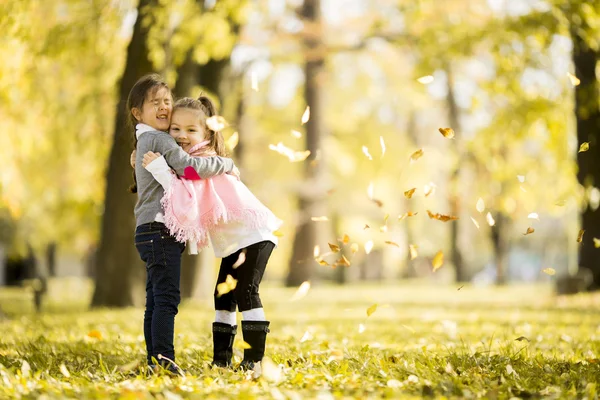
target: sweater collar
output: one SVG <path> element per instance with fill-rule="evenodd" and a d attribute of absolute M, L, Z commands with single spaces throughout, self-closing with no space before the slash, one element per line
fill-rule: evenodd
<path fill-rule="evenodd" d="M 139 138 L 142 134 L 147 132 L 158 131 L 158 130 L 146 124 L 140 123 L 136 125 L 136 138 L 139 139 Z"/>

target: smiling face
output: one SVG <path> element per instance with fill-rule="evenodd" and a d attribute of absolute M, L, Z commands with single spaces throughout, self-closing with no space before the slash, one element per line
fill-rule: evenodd
<path fill-rule="evenodd" d="M 177 108 L 173 113 L 171 124 L 169 132 L 170 134 L 187 153 L 191 148 L 205 140 L 205 129 L 201 123 L 202 111 L 185 108 Z"/>
<path fill-rule="evenodd" d="M 138 122 L 148 125 L 155 129 L 162 131 L 168 131 L 169 127 L 172 109 L 172 99 L 171 92 L 166 88 L 162 87 L 157 90 L 148 92 L 141 109 L 137 108 L 132 108 L 132 114 Z"/>

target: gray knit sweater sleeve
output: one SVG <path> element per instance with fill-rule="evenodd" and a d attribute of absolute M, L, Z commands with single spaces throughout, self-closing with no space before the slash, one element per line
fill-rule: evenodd
<path fill-rule="evenodd" d="M 194 168 L 200 177 L 204 179 L 230 172 L 234 169 L 234 164 L 231 159 L 217 156 L 207 157 L 192 157 L 187 153 L 168 135 L 154 135 L 154 150 L 164 156 L 169 166 L 175 170 L 178 175 L 183 175 L 186 167 L 190 166 Z"/>

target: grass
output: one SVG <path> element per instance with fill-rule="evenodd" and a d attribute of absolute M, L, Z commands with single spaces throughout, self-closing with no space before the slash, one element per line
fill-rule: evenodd
<path fill-rule="evenodd" d="M 0 304 L 8 317 L 0 323 L 0 397 L 47 398 L 121 398 L 126 399 L 233 398 L 318 399 L 341 398 L 582 398 L 595 399 L 600 388 L 600 294 L 588 294 L 565 298 L 554 296 L 549 286 L 533 286 L 500 288 L 452 287 L 434 287 L 417 284 L 342 287 L 328 286 L 315 287 L 302 299 L 290 302 L 295 290 L 268 286 L 262 291 L 266 310 L 272 324 L 262 376 L 209 368 L 212 348 L 210 325 L 213 315 L 209 302 L 183 304 L 176 321 L 176 341 L 177 361 L 189 374 L 185 377 L 156 376 L 149 379 L 138 373 L 145 357 L 141 309 L 84 311 L 85 296 L 61 289 L 65 282 L 51 282 L 51 297 L 43 314 L 37 315 L 30 310 L 26 291 L 0 289 Z M 238 361 L 242 350 L 236 349 Z"/>

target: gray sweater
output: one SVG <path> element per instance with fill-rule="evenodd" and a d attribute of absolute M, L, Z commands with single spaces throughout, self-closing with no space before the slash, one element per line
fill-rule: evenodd
<path fill-rule="evenodd" d="M 168 133 L 160 131 L 151 131 L 142 134 L 138 140 L 136 151 L 136 162 L 135 169 L 138 191 L 138 200 L 134 211 L 136 219 L 136 226 L 155 221 L 157 213 L 163 212 L 160 202 L 164 194 L 164 189 L 142 165 L 143 155 L 149 151 L 157 152 L 164 156 L 168 164 L 180 175 L 184 175 L 184 169 L 189 166 L 193 167 L 201 178 L 206 178 L 230 172 L 235 168 L 232 159 L 215 156 L 211 157 L 192 157 L 183 150 Z"/>

